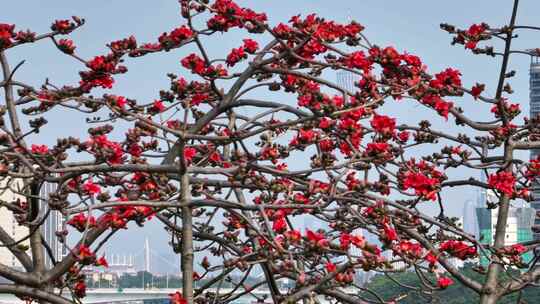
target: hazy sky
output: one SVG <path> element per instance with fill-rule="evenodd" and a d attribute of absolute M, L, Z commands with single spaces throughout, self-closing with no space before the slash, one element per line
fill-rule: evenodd
<path fill-rule="evenodd" d="M 484 56 L 476 56 L 464 51 L 463 46 L 450 46 L 451 37 L 439 29 L 439 24 L 444 21 L 464 28 L 472 23 L 485 22 L 495 27 L 507 22 L 513 1 L 494 0 L 412 1 L 378 0 L 336 0 L 332 1 L 310 0 L 282 1 L 244 0 L 237 3 L 267 13 L 271 24 L 289 20 L 292 15 L 315 13 L 330 19 L 341 20 L 353 19 L 367 27 L 365 32 L 373 43 L 383 46 L 392 45 L 401 51 L 406 51 L 420 56 L 433 73 L 447 67 L 453 67 L 462 71 L 464 85 L 469 88 L 476 82 L 486 83 L 488 92 L 495 88 L 500 60 Z M 160 34 L 182 24 L 176 0 L 96 0 L 90 1 L 46 0 L 20 0 L 15 1 L 3 1 L 1 22 L 14 23 L 20 29 L 29 28 L 39 33 L 48 31 L 52 20 L 77 15 L 87 19 L 87 24 L 71 36 L 77 46 L 77 53 L 86 59 L 106 52 L 104 44 L 134 34 L 139 42 L 155 41 Z M 20 47 L 7 52 L 12 64 L 26 58 L 26 64 L 19 70 L 18 78 L 37 86 L 47 77 L 55 84 L 67 84 L 76 82 L 79 78 L 77 73 L 81 68 L 80 64 L 56 51 L 49 42 L 42 42 L 35 45 Z M 112 92 L 145 101 L 156 99 L 160 88 L 167 88 L 167 72 L 183 73 L 178 62 L 183 56 L 174 51 L 166 54 L 148 56 L 141 60 L 130 60 L 127 64 L 131 71 L 126 75 L 115 77 L 117 84 Z M 125 252 L 142 253 L 143 237 L 148 236 L 155 251 L 162 252 L 167 250 L 167 237 L 155 221 L 135 233 L 119 233 L 114 240 L 114 247 L 107 252 Z M 529 59 L 524 56 L 515 56 L 510 63 L 510 68 L 518 72 L 511 82 L 516 93 L 509 100 L 521 103 L 523 112 L 528 114 L 528 75 Z M 46 116 L 50 122 L 43 143 L 54 143 L 55 134 L 81 136 L 81 119 L 75 115 L 65 115 L 55 112 Z M 397 116 L 399 122 L 429 118 L 432 114 L 421 107 L 412 108 L 405 104 L 393 103 L 385 108 Z M 228 52 L 232 47 L 238 46 L 243 37 L 232 31 L 223 38 L 219 34 L 207 42 L 212 53 Z M 534 25 L 540 10 L 540 3 L 536 0 L 522 0 L 517 24 Z M 449 202 L 449 213 L 460 216 L 464 199 L 473 198 L 475 194 L 472 190 L 460 189 L 449 194 L 454 201 Z M 473 100 L 467 98 L 454 101 L 467 110 L 468 115 L 477 119 L 489 117 L 485 109 L 480 111 Z M 514 45 L 518 48 L 539 48 L 538 39 L 540 33 L 522 33 Z M 443 128 L 449 126 L 442 120 L 437 120 L 435 126 Z"/>

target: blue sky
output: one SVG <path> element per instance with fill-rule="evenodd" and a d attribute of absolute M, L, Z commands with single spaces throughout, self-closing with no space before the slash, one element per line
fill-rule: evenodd
<path fill-rule="evenodd" d="M 464 85 L 470 87 L 476 82 L 486 83 L 488 92 L 493 91 L 497 80 L 499 59 L 473 55 L 461 46 L 450 46 L 451 37 L 439 29 L 440 22 L 447 22 L 464 28 L 472 23 L 485 22 L 493 26 L 502 25 L 508 20 L 511 8 L 511 1 L 493 0 L 466 1 L 462 0 L 444 1 L 345 0 L 324 1 L 316 0 L 274 1 L 244 0 L 238 4 L 268 13 L 271 24 L 288 21 L 292 15 L 316 13 L 329 19 L 340 20 L 354 19 L 366 27 L 365 32 L 373 43 L 383 46 L 392 45 L 401 51 L 406 51 L 420 56 L 433 73 L 450 66 L 462 71 Z M 107 52 L 104 44 L 134 34 L 140 42 L 155 41 L 160 34 L 182 24 L 176 0 L 131 1 L 118 0 L 68 1 L 20 0 L 2 3 L 2 22 L 13 23 L 20 29 L 29 28 L 37 32 L 47 32 L 52 20 L 77 15 L 87 19 L 87 24 L 71 36 L 77 46 L 77 53 L 84 58 Z M 73 83 L 77 81 L 80 64 L 56 51 L 50 43 L 46 42 L 7 51 L 12 64 L 25 58 L 26 62 L 17 75 L 20 79 L 38 87 L 48 76 L 54 84 Z M 174 51 L 169 53 L 149 56 L 141 60 L 131 60 L 126 64 L 131 70 L 126 76 L 116 77 L 117 85 L 113 92 L 135 98 L 141 101 L 151 101 L 157 97 L 159 89 L 167 87 L 167 72 L 183 73 L 178 62 L 182 55 Z M 155 251 L 167 251 L 167 237 L 160 226 L 154 223 L 136 233 L 122 233 L 114 239 L 114 247 L 108 250 L 116 253 L 141 251 L 144 237 L 149 236 Z M 46 116 L 50 122 L 49 131 L 42 133 L 44 143 L 53 143 L 56 134 L 81 136 L 81 117 L 54 112 Z M 510 67 L 519 73 L 510 81 L 516 93 L 510 97 L 510 101 L 520 103 L 524 113 L 528 113 L 528 71 L 529 59 L 524 56 L 515 56 L 510 63 Z M 211 53 L 219 54 L 237 46 L 244 36 L 232 31 L 226 35 L 217 35 L 207 42 Z M 534 25 L 540 10 L 540 3 L 535 0 L 522 0 L 517 24 Z M 387 110 L 397 116 L 400 122 L 410 119 L 417 120 L 430 113 L 420 108 L 412 108 L 404 104 L 393 103 Z M 449 194 L 453 201 L 449 208 L 451 214 L 460 216 L 463 200 L 475 196 L 472 190 L 463 189 Z M 488 117 L 486 109 L 480 110 L 472 99 L 455 100 L 469 115 L 478 119 Z M 523 33 L 513 46 L 521 49 L 538 47 L 539 33 Z M 435 126 L 443 128 L 448 126 L 443 120 L 435 122 Z"/>

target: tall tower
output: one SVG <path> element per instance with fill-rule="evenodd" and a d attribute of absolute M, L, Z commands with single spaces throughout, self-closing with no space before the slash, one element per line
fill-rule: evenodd
<path fill-rule="evenodd" d="M 359 76 L 351 72 L 344 70 L 336 72 L 336 76 L 337 84 L 340 88 L 345 89 L 351 92 L 355 90 L 354 82 L 359 79 Z"/>
<path fill-rule="evenodd" d="M 466 200 L 463 211 L 463 230 L 467 233 L 473 235 L 477 240 L 479 236 L 478 227 L 478 221 L 476 215 L 476 210 L 477 206 L 482 206 L 486 204 L 478 204 L 472 200 Z"/>
<path fill-rule="evenodd" d="M 540 57 L 536 56 L 531 58 L 530 73 L 530 118 L 537 117 L 540 113 Z M 537 214 L 540 210 L 540 184 L 536 182 L 532 184 L 532 190 L 534 202 L 531 202 L 531 207 L 533 207 Z M 532 150 L 530 155 L 531 159 L 536 159 L 540 154 L 540 150 Z M 538 228 L 540 228 L 540 217 L 536 216 L 535 218 L 534 225 Z M 540 239 L 540 231 L 533 233 L 535 241 Z"/>
<path fill-rule="evenodd" d="M 68 254 L 67 246 L 60 242 L 56 234 L 57 231 L 63 230 L 66 219 L 59 211 L 51 210 L 48 216 L 45 220 L 40 228 L 43 240 L 50 248 L 55 261 L 59 261 Z M 40 208 L 45 209 L 49 209 L 48 204 L 49 194 L 55 192 L 57 187 L 56 184 L 48 183 L 44 183 L 40 190 Z M 52 260 L 50 256 L 46 254 L 46 264 L 49 268 L 53 266 Z"/>
<path fill-rule="evenodd" d="M 145 238 L 144 255 L 144 269 L 146 272 L 150 272 L 151 271 L 150 264 L 150 250 L 149 241 L 147 237 Z"/>

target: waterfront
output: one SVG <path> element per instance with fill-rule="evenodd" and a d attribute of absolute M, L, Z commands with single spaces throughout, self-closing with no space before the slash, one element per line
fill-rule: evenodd
<path fill-rule="evenodd" d="M 95 289 L 91 290 L 88 290 L 87 295 L 82 301 L 82 303 L 89 304 L 107 304 L 111 303 L 120 304 L 159 304 L 168 303 L 168 295 L 177 291 L 176 289 L 156 289 L 152 290 L 134 289 L 128 289 L 121 292 L 113 289 Z M 12 295 L 4 294 L 0 294 L 0 304 L 12 304 L 25 303 L 25 302 Z M 235 304 L 250 304 L 255 302 L 256 298 L 249 296 L 244 296 L 230 303 Z M 269 294 L 267 290 L 260 290 L 255 293 L 260 296 Z M 329 303 L 323 300 L 322 299 L 319 303 Z M 270 304 L 270 299 L 265 302 Z"/>

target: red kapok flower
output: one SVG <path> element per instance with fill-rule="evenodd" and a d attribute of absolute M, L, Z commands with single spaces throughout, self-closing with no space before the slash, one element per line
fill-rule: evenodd
<path fill-rule="evenodd" d="M 33 154 L 46 155 L 49 151 L 48 147 L 45 145 L 40 145 L 32 144 L 31 149 L 31 151 Z"/>
<path fill-rule="evenodd" d="M 190 147 L 186 147 L 185 149 L 184 147 L 184 158 L 187 163 L 191 163 L 193 158 L 197 153 L 197 150 L 194 148 Z"/>
<path fill-rule="evenodd" d="M 431 252 L 431 251 L 427 253 L 427 255 L 423 258 L 431 265 L 429 266 L 434 266 L 438 261 L 437 257 Z"/>
<path fill-rule="evenodd" d="M 121 96 L 113 96 L 112 100 L 114 103 L 114 105 L 118 107 L 123 109 L 127 103 L 127 99 L 125 97 Z"/>
<path fill-rule="evenodd" d="M 84 213 L 79 213 L 67 221 L 67 224 L 73 227 L 79 231 L 80 232 L 84 231 L 88 225 L 89 228 L 95 227 L 96 223 L 96 219 L 92 216 L 87 217 Z"/>
<path fill-rule="evenodd" d="M 72 22 L 68 20 L 55 20 L 53 24 L 51 26 L 51 30 L 56 31 L 62 34 L 67 34 L 71 32 L 75 27 L 75 24 Z"/>
<path fill-rule="evenodd" d="M 74 284 L 73 289 L 74 294 L 79 298 L 84 298 L 86 295 L 86 286 L 84 281 L 78 281 L 78 282 Z"/>
<path fill-rule="evenodd" d="M 95 265 L 97 266 L 101 266 L 107 268 L 109 267 L 108 263 L 105 257 L 106 256 L 101 256 L 103 257 L 98 258 L 96 261 Z"/>
<path fill-rule="evenodd" d="M 439 250 L 446 252 L 453 256 L 463 260 L 474 257 L 477 255 L 476 247 L 467 245 L 465 242 L 453 240 L 447 240 L 440 245 Z"/>
<path fill-rule="evenodd" d="M 163 112 L 164 111 L 166 107 L 165 106 L 161 100 L 155 100 L 152 106 L 149 110 L 152 112 L 157 113 Z"/>
<path fill-rule="evenodd" d="M 243 47 L 245 50 L 247 52 L 251 54 L 255 53 L 258 50 L 259 46 L 257 42 L 251 39 L 245 39 L 243 40 L 244 44 Z"/>
<path fill-rule="evenodd" d="M 73 54 L 76 47 L 71 39 L 60 39 L 58 42 L 58 48 L 63 52 L 67 54 Z"/>
<path fill-rule="evenodd" d="M 337 266 L 333 263 L 331 262 L 327 262 L 325 265 L 325 267 L 327 271 L 327 272 L 331 273 L 336 271 L 337 270 Z"/>
<path fill-rule="evenodd" d="M 474 98 L 476 100 L 484 90 L 486 85 L 477 83 L 471 89 L 471 94 Z"/>
<path fill-rule="evenodd" d="M 0 24 L 0 50 L 3 49 L 7 48 L 11 46 L 13 42 L 12 39 L 15 38 L 15 32 L 14 34 L 15 25 L 5 24 Z"/>
<path fill-rule="evenodd" d="M 212 163 L 216 164 L 221 162 L 222 160 L 221 155 L 216 151 L 215 151 L 210 154 L 209 159 Z"/>
<path fill-rule="evenodd" d="M 442 276 L 437 279 L 437 284 L 440 288 L 444 289 L 453 284 L 454 283 L 453 280 L 447 277 Z"/>
<path fill-rule="evenodd" d="M 95 259 L 95 255 L 90 249 L 90 248 L 85 245 L 82 244 L 78 246 L 78 250 L 77 257 L 80 262 L 85 265 L 91 264 Z"/>
<path fill-rule="evenodd" d="M 278 233 L 282 233 L 283 231 L 287 229 L 287 225 L 286 221 L 284 217 L 279 217 L 278 219 L 274 220 L 272 228 L 273 230 L 274 231 Z"/>
<path fill-rule="evenodd" d="M 440 182 L 438 179 L 429 177 L 424 174 L 420 172 L 412 172 L 408 171 L 410 172 L 405 173 L 404 178 L 402 183 L 404 191 L 410 188 L 415 189 L 415 195 L 420 196 L 428 200 L 435 200 L 438 186 Z"/>
<path fill-rule="evenodd" d="M 383 134 L 391 134 L 394 132 L 396 125 L 395 119 L 387 116 L 375 114 L 372 120 L 371 121 L 371 125 L 376 132 Z"/>
<path fill-rule="evenodd" d="M 513 195 L 515 191 L 515 184 L 516 180 L 512 172 L 501 171 L 497 173 L 489 175 L 488 182 L 489 186 L 496 189 L 505 194 L 509 196 Z"/>
<path fill-rule="evenodd" d="M 311 230 L 307 229 L 306 232 L 306 236 L 308 240 L 316 246 L 321 247 L 326 247 L 329 245 L 329 241 L 326 239 L 324 234 L 319 232 L 315 232 Z"/>
<path fill-rule="evenodd" d="M 229 54 L 228 55 L 226 59 L 227 66 L 231 67 L 243 59 L 247 58 L 248 55 L 245 52 L 244 48 L 242 47 L 238 48 L 233 48 Z"/>
<path fill-rule="evenodd" d="M 86 194 L 93 195 L 101 193 L 101 189 L 99 185 L 93 183 L 93 181 L 89 180 L 87 182 L 82 185 L 82 189 Z"/>
<path fill-rule="evenodd" d="M 181 293 L 177 291 L 173 294 L 169 294 L 170 302 L 170 304 L 187 304 L 187 300 L 185 300 Z"/>

